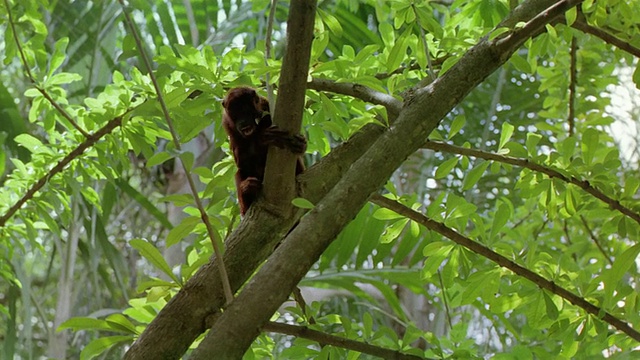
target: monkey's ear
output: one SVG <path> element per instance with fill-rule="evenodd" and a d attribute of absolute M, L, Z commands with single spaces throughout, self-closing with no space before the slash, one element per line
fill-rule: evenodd
<path fill-rule="evenodd" d="M 224 109 L 225 108 L 226 110 L 228 103 L 228 96 L 225 96 L 222 101 L 222 105 Z"/>

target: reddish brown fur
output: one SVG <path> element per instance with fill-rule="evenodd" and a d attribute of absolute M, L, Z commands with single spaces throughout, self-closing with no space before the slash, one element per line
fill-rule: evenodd
<path fill-rule="evenodd" d="M 238 198 L 241 214 L 244 215 L 249 207 L 256 199 L 262 186 L 266 162 L 268 146 L 275 145 L 282 148 L 286 148 L 297 154 L 303 154 L 306 148 L 306 140 L 301 135 L 292 135 L 274 126 L 269 113 L 269 104 L 267 99 L 258 95 L 254 89 L 247 87 L 237 87 L 230 90 L 222 103 L 224 108 L 223 119 L 223 126 L 229 137 L 230 146 L 238 169 L 235 176 Z M 304 170 L 302 159 L 298 158 L 296 169 L 296 175 Z"/>

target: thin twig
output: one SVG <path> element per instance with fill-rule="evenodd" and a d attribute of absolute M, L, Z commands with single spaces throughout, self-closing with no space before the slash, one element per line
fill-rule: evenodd
<path fill-rule="evenodd" d="M 447 296 L 446 289 L 443 282 L 442 275 L 440 270 L 437 271 L 437 272 L 440 285 L 442 294 L 443 303 L 445 308 L 445 312 L 447 320 L 447 321 L 450 331 L 453 327 L 452 320 L 451 318 L 450 309 L 448 305 L 448 301 Z"/>
<path fill-rule="evenodd" d="M 185 177 L 187 181 L 196 205 L 200 213 L 200 216 L 206 228 L 213 247 L 217 262 L 217 266 L 219 270 L 222 281 L 227 306 L 233 301 L 233 295 L 227 273 L 224 263 L 221 250 L 216 239 L 216 233 L 212 226 L 201 200 L 190 170 L 183 161 L 180 161 L 185 173 Z M 180 141 L 175 129 L 159 85 L 156 78 L 149 58 L 144 50 L 143 45 L 134 23 L 127 10 L 123 0 L 118 0 L 122 7 L 125 21 L 128 26 L 135 41 L 157 95 L 166 122 L 172 137 L 174 145 L 177 151 L 181 151 Z"/>
<path fill-rule="evenodd" d="M 314 78 L 309 82 L 307 84 L 307 89 L 310 89 L 318 91 L 328 91 L 339 94 L 351 96 L 373 104 L 381 105 L 385 107 L 390 116 L 395 117 L 399 114 L 402 107 L 402 102 L 398 100 L 391 95 L 380 92 L 360 84 L 354 83 L 349 83 L 337 82 L 327 79 L 320 79 Z"/>
<path fill-rule="evenodd" d="M 25 55 L 16 30 L 8 0 L 4 0 L 9 22 L 13 35 L 14 40 L 19 53 L 21 61 L 30 81 L 34 86 L 53 107 L 77 130 L 86 138 L 90 138 L 90 135 L 66 112 L 41 86 L 37 84 L 36 80 L 30 68 Z"/>
<path fill-rule="evenodd" d="M 298 305 L 300 308 L 302 313 L 306 318 L 309 324 L 314 325 L 312 324 L 316 324 L 314 317 L 307 314 L 307 305 L 305 300 L 302 294 L 300 287 L 296 286 L 293 290 L 293 296 L 295 301 Z"/>
<path fill-rule="evenodd" d="M 487 247 L 464 236 L 440 222 L 435 221 L 395 201 L 378 194 L 373 194 L 369 200 L 375 204 L 393 211 L 412 220 L 466 248 L 471 251 L 492 261 L 500 266 L 508 269 L 517 275 L 522 277 L 532 282 L 541 288 L 559 296 L 597 318 L 602 320 L 624 333 L 636 341 L 640 341 L 640 332 L 631 327 L 628 323 L 614 316 L 603 309 L 589 302 L 582 297 L 576 295 L 552 281 L 548 280 L 536 273 L 495 252 Z"/>
<path fill-rule="evenodd" d="M 271 0 L 271 4 L 268 19 L 266 30 L 265 39 L 265 64 L 268 68 L 269 64 L 269 60 L 271 60 L 271 54 L 272 40 L 271 40 L 273 29 L 273 25 L 275 17 L 277 6 L 277 0 Z M 274 94 L 273 87 L 270 80 L 271 76 L 271 72 L 267 71 L 265 75 L 265 79 L 268 99 L 270 106 L 270 112 L 275 113 L 275 98 Z"/>
<path fill-rule="evenodd" d="M 569 96 L 569 101 L 568 99 L 569 107 L 568 121 L 569 127 L 569 136 L 573 135 L 575 131 L 575 102 L 576 94 L 577 72 L 577 40 L 575 36 L 571 40 L 570 59 L 570 73 Z"/>
<path fill-rule="evenodd" d="M 613 265 L 613 261 L 609 256 L 605 250 L 600 243 L 600 242 L 593 232 L 586 220 L 583 216 L 579 216 L 583 224 L 589 235 L 589 236 L 596 245 L 599 250 L 610 265 Z"/>
<path fill-rule="evenodd" d="M 607 43 L 612 45 L 635 56 L 635 57 L 640 58 L 640 48 L 631 45 L 630 43 L 620 39 L 609 33 L 601 29 L 592 26 L 587 23 L 585 18 L 580 16 L 574 22 L 571 26 L 576 29 L 581 31 L 595 36 L 599 38 Z"/>
<path fill-rule="evenodd" d="M 621 204 L 621 202 L 610 197 L 590 184 L 589 181 L 579 179 L 574 176 L 567 176 L 558 171 L 542 165 L 533 162 L 527 159 L 511 157 L 482 151 L 473 149 L 464 148 L 441 142 L 433 141 L 428 141 L 424 146 L 424 148 L 436 151 L 442 151 L 467 156 L 471 156 L 527 168 L 531 170 L 543 173 L 552 178 L 556 178 L 560 180 L 577 186 L 616 210 L 640 224 L 640 214 L 634 211 L 630 208 Z"/>
<path fill-rule="evenodd" d="M 358 341 L 332 335 L 306 327 L 287 324 L 276 322 L 267 322 L 262 329 L 263 331 L 277 333 L 299 337 L 318 342 L 321 345 L 327 345 L 334 346 L 375 356 L 384 359 L 415 360 L 424 358 L 419 356 L 407 354 Z"/>

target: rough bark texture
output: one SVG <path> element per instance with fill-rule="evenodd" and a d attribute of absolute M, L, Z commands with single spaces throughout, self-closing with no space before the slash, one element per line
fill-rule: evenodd
<path fill-rule="evenodd" d="M 338 148 L 316 165 L 298 177 L 304 197 L 318 204 L 290 234 L 227 310 L 215 320 L 211 333 L 212 341 L 222 354 L 241 355 L 247 349 L 246 340 L 240 345 L 230 342 L 228 336 L 237 336 L 245 333 L 256 334 L 261 325 L 265 323 L 339 231 L 353 218 L 372 192 L 377 191 L 407 156 L 423 145 L 428 135 L 443 117 L 476 86 L 502 64 L 532 34 L 545 24 L 543 20 L 534 27 L 527 27 L 492 41 L 484 39 L 471 49 L 444 75 L 429 86 L 418 90 L 406 101 L 398 119 L 389 130 L 369 125 L 351 141 Z M 205 322 L 207 318 L 217 314 L 224 301 L 218 274 L 213 260 L 200 270 L 168 304 L 127 352 L 126 359 L 179 359 L 194 339 L 206 329 Z M 250 208 L 246 218 L 228 240 L 225 259 L 234 291 L 238 289 L 269 254 L 280 237 L 290 228 L 295 219 L 285 219 L 265 210 L 263 201 Z M 520 5 L 501 26 L 512 26 L 520 21 L 527 21 L 552 5 L 557 4 L 555 0 L 531 0 Z M 569 2 L 559 2 L 569 7 Z"/>
<path fill-rule="evenodd" d="M 287 45 L 280 76 L 279 90 L 273 117 L 274 125 L 295 134 L 300 132 L 305 99 L 305 91 L 307 80 L 316 9 L 316 0 L 291 1 L 287 26 Z M 295 166 L 297 156 L 288 150 L 270 146 L 267 156 L 267 164 L 263 184 L 263 193 L 269 204 L 277 211 L 287 216 L 292 208 L 291 201 L 295 194 Z"/>

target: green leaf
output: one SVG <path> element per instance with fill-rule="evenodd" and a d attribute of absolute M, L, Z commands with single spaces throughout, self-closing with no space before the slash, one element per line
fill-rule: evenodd
<path fill-rule="evenodd" d="M 392 210 L 385 208 L 379 208 L 373 213 L 372 217 L 379 220 L 393 220 L 402 218 L 405 217 L 397 213 Z"/>
<path fill-rule="evenodd" d="M 571 215 L 575 215 L 576 213 L 576 207 L 577 203 L 576 201 L 574 192 L 573 187 L 568 187 L 565 192 L 565 208 L 568 214 Z"/>
<path fill-rule="evenodd" d="M 583 154 L 584 161 L 588 165 L 592 164 L 595 154 L 599 146 L 599 131 L 593 128 L 588 128 L 583 132 L 582 137 L 582 142 L 581 147 Z"/>
<path fill-rule="evenodd" d="M 163 163 L 168 160 L 172 158 L 173 156 L 167 152 L 163 151 L 153 155 L 152 157 L 147 160 L 146 167 L 149 168 Z"/>
<path fill-rule="evenodd" d="M 577 18 L 577 7 L 572 7 L 567 11 L 565 13 L 566 25 L 569 26 L 570 26 L 574 23 Z"/>
<path fill-rule="evenodd" d="M 65 60 L 66 56 L 66 49 L 68 45 L 69 41 L 69 37 L 61 37 L 55 44 L 54 50 L 51 56 L 48 74 L 48 78 L 62 65 Z"/>
<path fill-rule="evenodd" d="M 435 173 L 435 177 L 436 179 L 440 179 L 445 177 L 450 174 L 457 164 L 459 160 L 459 158 L 455 156 L 440 164 L 438 167 Z"/>
<path fill-rule="evenodd" d="M 114 329 L 120 330 L 120 332 L 128 333 L 133 335 L 137 335 L 138 331 L 136 329 L 134 324 L 129 321 L 126 317 L 121 314 L 112 314 L 105 319 L 112 327 Z"/>
<path fill-rule="evenodd" d="M 179 224 L 172 229 L 167 236 L 166 240 L 166 247 L 168 248 L 181 241 L 189 235 L 190 235 L 197 225 L 201 223 L 201 218 L 196 216 L 192 216 L 183 219 L 180 224 Z"/>
<path fill-rule="evenodd" d="M 463 128 L 466 123 L 466 119 L 465 115 L 457 115 L 452 122 L 449 133 L 447 138 L 450 140 L 452 138 Z"/>
<path fill-rule="evenodd" d="M 504 203 L 501 203 L 498 209 L 495 213 L 493 223 L 492 225 L 490 239 L 494 239 L 498 233 L 506 224 L 511 217 L 512 216 L 511 207 Z"/>
<path fill-rule="evenodd" d="M 544 290 L 543 292 L 543 297 L 545 302 L 546 310 L 546 314 L 548 318 L 552 320 L 556 320 L 558 318 L 559 312 L 556 306 L 552 300 L 549 296 Z"/>
<path fill-rule="evenodd" d="M 107 337 L 103 337 L 93 340 L 86 345 L 82 351 L 80 355 L 80 360 L 90 360 L 117 345 L 133 342 L 134 338 L 133 336 L 111 336 Z"/>
<path fill-rule="evenodd" d="M 607 271 L 603 277 L 603 281 L 605 289 L 605 306 L 609 306 L 615 291 L 623 277 L 635 262 L 640 252 L 640 244 L 637 244 L 625 250 L 621 255 L 617 256 L 611 268 Z"/>
<path fill-rule="evenodd" d="M 542 136 L 538 134 L 534 133 L 527 133 L 526 143 L 526 147 L 528 152 L 530 156 L 535 157 L 537 154 L 537 149 L 536 147 L 539 142 L 542 138 Z"/>
<path fill-rule="evenodd" d="M 40 140 L 29 134 L 24 133 L 16 136 L 14 140 L 16 143 L 24 147 L 32 153 L 37 153 L 43 152 L 51 153 L 50 149 L 43 144 Z"/>
<path fill-rule="evenodd" d="M 181 284 L 180 280 L 171 270 L 171 269 L 157 248 L 150 243 L 144 240 L 140 239 L 134 239 L 129 242 L 132 247 L 139 251 L 140 254 L 157 268 L 177 283 Z"/>
<path fill-rule="evenodd" d="M 461 190 L 467 190 L 472 188 L 477 183 L 491 163 L 486 161 L 482 161 L 477 165 L 465 176 L 463 185 Z"/>
<path fill-rule="evenodd" d="M 297 197 L 299 198 L 294 198 L 291 202 L 293 205 L 299 208 L 306 209 L 313 209 L 315 205 L 308 200 L 303 198 Z"/>
<path fill-rule="evenodd" d="M 60 325 L 56 331 L 61 331 L 67 329 L 72 329 L 73 331 L 86 330 L 98 330 L 117 331 L 109 323 L 104 320 L 94 318 L 86 317 L 75 317 L 65 321 Z"/>
<path fill-rule="evenodd" d="M 517 54 L 515 54 L 510 58 L 510 63 L 518 70 L 524 73 L 532 73 L 532 69 L 531 66 L 527 60 Z"/>
<path fill-rule="evenodd" d="M 329 13 L 319 8 L 318 7 L 317 12 L 322 20 L 327 26 L 332 33 L 337 36 L 341 38 L 343 31 L 342 27 L 336 17 Z"/>
<path fill-rule="evenodd" d="M 512 135 L 514 130 L 514 126 L 506 122 L 505 121 L 502 125 L 502 129 L 500 139 L 498 150 L 502 149 L 507 142 L 508 142 Z"/>
<path fill-rule="evenodd" d="M 640 89 L 640 61 L 636 66 L 636 68 L 633 73 L 632 78 L 633 81 L 636 86 L 637 89 Z"/>
<path fill-rule="evenodd" d="M 409 35 L 405 30 L 405 33 L 398 38 L 395 43 L 393 47 L 390 51 L 387 61 L 387 71 L 392 71 L 398 68 L 402 63 L 405 58 L 407 51 Z M 408 30 L 412 28 L 409 27 Z"/>
<path fill-rule="evenodd" d="M 193 153 L 191 152 L 184 152 L 179 155 L 180 159 L 183 163 L 186 168 L 186 169 L 191 170 L 193 166 L 195 158 Z"/>
<path fill-rule="evenodd" d="M 46 85 L 53 85 L 68 84 L 82 79 L 82 76 L 78 74 L 74 73 L 71 73 L 63 72 L 54 75 L 47 79 L 45 82 Z"/>
<path fill-rule="evenodd" d="M 384 244 L 389 243 L 395 240 L 400 234 L 405 227 L 409 220 L 409 219 L 405 218 L 394 223 L 386 228 L 381 237 L 380 242 Z"/>
<path fill-rule="evenodd" d="M 496 38 L 502 34 L 509 32 L 510 30 L 512 30 L 507 27 L 499 27 L 490 33 L 489 38 L 491 40 L 495 39 Z"/>

